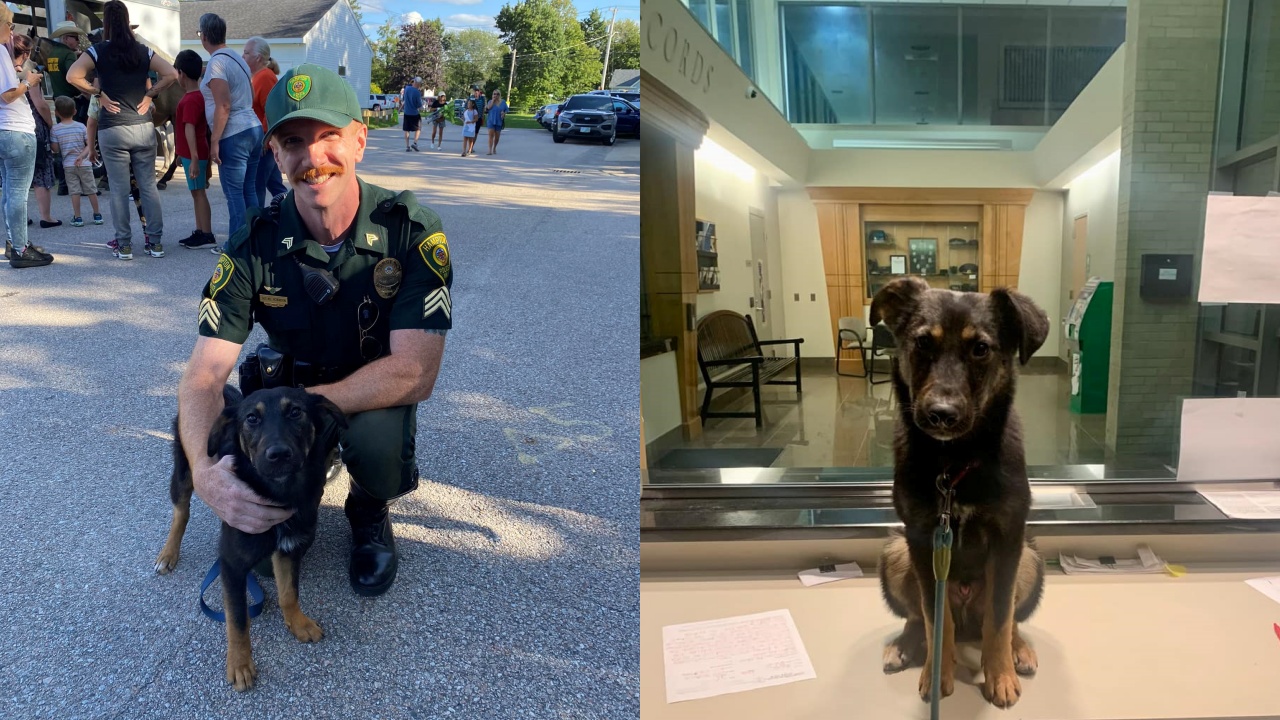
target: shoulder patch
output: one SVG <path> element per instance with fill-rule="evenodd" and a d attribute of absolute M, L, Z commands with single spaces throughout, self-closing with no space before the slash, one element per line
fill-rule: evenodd
<path fill-rule="evenodd" d="M 418 246 L 418 250 L 425 264 L 435 272 L 443 281 L 448 282 L 451 272 L 450 258 L 445 233 L 437 232 L 422 239 Z"/>
<path fill-rule="evenodd" d="M 210 281 L 209 288 L 209 298 L 214 298 L 218 292 L 228 284 L 234 271 L 234 263 L 227 255 L 221 254 Z"/>

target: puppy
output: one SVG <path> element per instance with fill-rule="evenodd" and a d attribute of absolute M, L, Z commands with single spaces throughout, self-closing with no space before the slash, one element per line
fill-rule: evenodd
<path fill-rule="evenodd" d="M 1004 288 L 985 294 L 932 289 L 920 278 L 903 278 L 886 285 L 873 299 L 871 322 L 885 321 L 898 346 L 893 361 L 893 385 L 900 411 L 895 435 L 894 508 L 904 524 L 905 550 L 891 542 L 881 572 L 882 590 L 893 611 L 908 619 L 903 635 L 886 652 L 886 671 L 917 662 L 922 630 L 924 649 L 919 691 L 923 700 L 930 698 L 932 653 L 942 652 L 941 695 L 953 693 L 957 617 L 982 639 L 983 696 L 999 707 L 1011 707 L 1022 693 L 1017 671 L 1034 672 L 1035 653 L 1018 635 L 1015 623 L 1028 617 L 1039 602 L 1043 565 L 1025 540 L 1025 526 L 1031 500 L 1019 422 L 1013 408 L 1017 363 L 1025 364 L 1047 338 L 1048 316 L 1025 295 Z M 954 540 L 949 578 L 954 581 L 944 605 L 943 647 L 933 648 L 934 586 L 931 536 L 938 525 L 947 491 L 953 492 L 950 517 Z"/>
<path fill-rule="evenodd" d="M 257 671 L 250 649 L 248 610 L 245 596 L 247 573 L 261 560 L 271 555 L 280 606 L 288 629 L 302 642 L 318 641 L 324 635 L 320 627 L 299 609 L 297 586 L 301 560 L 314 539 L 318 512 L 333 452 L 347 423 L 344 415 L 331 401 L 296 388 L 278 388 L 258 391 L 241 400 L 238 391 L 224 387 L 225 407 L 211 429 L 206 452 L 212 457 L 233 456 L 236 475 L 258 494 L 294 511 L 290 518 L 262 534 L 249 534 L 223 523 L 219 546 L 228 645 L 227 679 L 239 692 L 253 687 Z M 176 565 L 193 489 L 191 472 L 177 436 L 175 419 L 175 463 L 169 491 L 174 507 L 169 537 L 155 564 L 157 573 L 166 573 Z"/>

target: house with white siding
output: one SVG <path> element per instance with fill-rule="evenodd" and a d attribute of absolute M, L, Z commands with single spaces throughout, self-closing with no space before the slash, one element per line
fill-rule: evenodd
<path fill-rule="evenodd" d="M 180 3 L 182 49 L 192 49 L 207 61 L 208 57 L 197 36 L 200 15 L 211 12 L 223 18 L 227 25 L 227 46 L 239 54 L 248 38 L 260 35 L 270 43 L 272 56 L 284 72 L 303 63 L 313 63 L 335 70 L 351 84 L 363 107 L 369 107 L 371 68 L 373 49 L 347 0 L 193 0 Z"/>

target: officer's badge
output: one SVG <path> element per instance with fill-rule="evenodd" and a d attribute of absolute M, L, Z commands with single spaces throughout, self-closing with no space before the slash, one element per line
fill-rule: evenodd
<path fill-rule="evenodd" d="M 390 299 L 398 292 L 403 276 L 403 269 L 401 263 L 396 258 L 385 258 L 377 263 L 374 268 L 374 284 L 376 293 L 383 299 Z"/>
<path fill-rule="evenodd" d="M 287 306 L 288 300 L 287 296 L 273 295 L 265 293 L 259 293 L 259 300 L 265 307 L 272 308 L 282 308 Z"/>
<path fill-rule="evenodd" d="M 209 297 L 214 298 L 218 292 L 228 284 L 234 271 L 234 265 L 231 259 L 224 254 L 220 256 L 210 281 L 209 288 Z"/>
<path fill-rule="evenodd" d="M 450 259 L 445 235 L 441 232 L 437 232 L 423 239 L 419 245 L 419 252 L 425 263 L 445 282 L 449 282 L 451 271 Z"/>
<path fill-rule="evenodd" d="M 46 57 L 46 69 L 50 72 L 56 73 L 60 71 L 60 58 L 55 56 Z"/>
<path fill-rule="evenodd" d="M 312 81 L 309 75 L 296 75 L 290 81 L 287 90 L 287 94 L 295 101 L 300 101 L 308 95 L 312 87 Z"/>

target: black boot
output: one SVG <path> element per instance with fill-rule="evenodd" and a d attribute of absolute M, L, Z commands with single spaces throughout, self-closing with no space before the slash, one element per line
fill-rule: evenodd
<path fill-rule="evenodd" d="M 350 584 L 356 593 L 363 596 L 377 596 L 386 592 L 394 582 L 397 573 L 398 559 L 388 509 L 388 501 L 373 498 L 352 482 L 345 506 L 345 513 L 351 523 L 353 542 L 349 571 Z"/>

